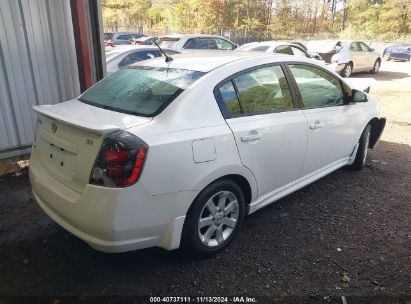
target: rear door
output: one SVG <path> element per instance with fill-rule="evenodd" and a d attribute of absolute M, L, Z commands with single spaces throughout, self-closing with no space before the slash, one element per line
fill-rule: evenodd
<path fill-rule="evenodd" d="M 353 70 L 358 71 L 363 69 L 364 68 L 364 64 L 363 53 L 361 48 L 358 42 L 352 42 L 349 51 L 351 60 L 353 61 Z"/>
<path fill-rule="evenodd" d="M 313 65 L 299 63 L 297 64 L 289 64 L 289 68 L 298 88 L 298 94 L 303 106 L 303 110 L 308 122 L 307 130 L 308 134 L 308 143 L 302 175 L 307 175 L 318 170 L 323 170 L 327 167 L 348 160 L 358 140 L 356 137 L 359 121 L 355 104 L 344 104 L 345 97 L 340 79 L 324 69 Z"/>
<path fill-rule="evenodd" d="M 305 154 L 307 142 L 307 124 L 304 114 L 294 106 L 290 88 L 281 65 L 274 65 L 255 68 L 236 75 L 222 83 L 216 90 L 217 99 L 228 124 L 234 135 L 242 163 L 252 171 L 258 183 L 258 195 L 260 196 L 271 192 L 295 180 L 300 176 Z"/>
<path fill-rule="evenodd" d="M 376 59 L 374 54 L 371 50 L 365 43 L 361 42 L 359 42 L 360 48 L 361 46 L 362 56 L 363 68 L 367 70 L 369 70 L 373 69 L 375 62 Z"/>

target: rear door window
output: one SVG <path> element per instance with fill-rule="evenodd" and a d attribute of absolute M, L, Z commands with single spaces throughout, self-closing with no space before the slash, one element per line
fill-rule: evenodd
<path fill-rule="evenodd" d="M 168 48 L 175 48 L 180 40 L 180 38 L 170 37 L 163 37 L 161 38 L 160 38 L 158 43 L 161 47 Z"/>
<path fill-rule="evenodd" d="M 234 45 L 226 40 L 219 38 L 215 38 L 214 41 L 216 42 L 218 50 L 232 50 L 234 49 Z"/>
<path fill-rule="evenodd" d="M 80 96 L 80 101 L 94 106 L 114 111 L 149 117 L 157 115 L 160 112 L 182 92 L 198 79 L 202 77 L 205 73 L 196 71 L 178 69 L 143 67 L 131 67 L 121 70 L 103 79 Z"/>
<path fill-rule="evenodd" d="M 287 80 L 280 66 L 270 66 L 253 70 L 235 77 L 233 80 L 236 86 L 243 113 L 248 114 L 268 113 L 278 111 L 288 110 L 293 108 L 293 104 L 291 95 Z"/>
<path fill-rule="evenodd" d="M 350 47 L 350 50 L 353 51 L 361 51 L 361 48 L 358 42 L 353 42 Z"/>
<path fill-rule="evenodd" d="M 276 53 L 284 54 L 293 55 L 293 53 L 290 46 L 286 45 L 281 45 L 283 46 L 277 46 L 275 50 L 273 51 Z"/>
<path fill-rule="evenodd" d="M 115 39 L 120 40 L 128 40 L 129 39 L 129 35 L 120 35 Z"/>
<path fill-rule="evenodd" d="M 125 67 L 134 63 L 141 61 L 150 59 L 161 56 L 160 52 L 156 50 L 152 50 L 150 51 L 142 51 L 134 52 L 126 56 L 119 64 L 119 68 Z"/>
<path fill-rule="evenodd" d="M 362 43 L 359 43 L 360 46 L 362 51 L 365 52 L 370 52 L 370 48 L 364 43 L 360 42 Z"/>
<path fill-rule="evenodd" d="M 292 51 L 294 55 L 300 56 L 308 58 L 310 58 L 306 52 L 304 51 L 303 51 L 297 47 L 291 46 Z"/>
<path fill-rule="evenodd" d="M 241 109 L 237 95 L 231 79 L 224 84 L 220 87 L 219 91 L 225 107 L 230 116 L 235 115 L 241 114 Z"/>
<path fill-rule="evenodd" d="M 188 40 L 184 46 L 184 49 L 218 49 L 218 47 L 216 41 L 212 38 L 192 38 Z"/>

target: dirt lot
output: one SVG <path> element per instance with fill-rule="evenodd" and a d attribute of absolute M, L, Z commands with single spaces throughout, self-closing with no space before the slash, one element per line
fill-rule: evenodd
<path fill-rule="evenodd" d="M 241 294 L 245 296 L 259 296 L 259 303 L 276 301 L 298 303 L 343 303 L 342 295 L 348 303 L 410 303 L 411 299 L 411 125 L 411 63 L 384 62 L 371 93 L 380 97 L 382 112 L 389 118 L 387 129 L 378 148 L 370 152 L 366 168 L 359 172 L 341 169 L 247 218 L 241 233 L 229 249 L 215 257 L 207 260 L 194 260 L 183 257 L 179 252 L 166 252 L 157 248 L 121 254 L 104 254 L 96 251 L 52 222 L 35 204 L 31 196 L 27 175 L 0 177 L 0 296 L 50 296 L 51 298 L 26 298 L 0 297 L 0 303 L 66 303 L 73 301 L 101 303 L 119 301 L 140 303 L 149 299 L 126 298 L 137 295 L 170 296 L 231 296 Z M 121 296 L 125 298 L 86 298 L 89 296 Z M 80 298 L 61 298 L 64 296 L 80 296 Z M 359 77 L 370 77 L 365 74 Z"/>
<path fill-rule="evenodd" d="M 380 72 L 376 75 L 372 75 L 377 81 L 371 88 L 370 95 L 377 96 L 380 100 L 380 111 L 389 119 L 385 130 L 382 139 L 386 141 L 411 145 L 411 62 L 403 62 L 383 61 Z M 354 74 L 353 77 L 370 77 L 370 75 L 362 73 L 363 74 Z"/>

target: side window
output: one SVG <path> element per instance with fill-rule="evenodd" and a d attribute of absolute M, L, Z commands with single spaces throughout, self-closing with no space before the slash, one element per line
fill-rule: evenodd
<path fill-rule="evenodd" d="M 353 42 L 350 47 L 350 50 L 353 51 L 361 51 L 361 49 L 358 43 L 359 42 Z"/>
<path fill-rule="evenodd" d="M 282 45 L 284 46 L 278 46 L 274 51 L 274 53 L 279 53 L 284 54 L 293 55 L 293 53 L 290 46 L 286 45 Z"/>
<path fill-rule="evenodd" d="M 188 49 L 195 48 L 195 43 L 196 39 L 192 38 L 189 38 L 185 43 L 183 47 L 183 48 Z"/>
<path fill-rule="evenodd" d="M 325 71 L 315 67 L 306 65 L 298 64 L 300 65 L 289 65 L 291 71 L 295 79 L 303 101 L 305 108 L 312 108 L 321 107 L 342 105 L 344 96 L 340 80 Z"/>
<path fill-rule="evenodd" d="M 294 47 L 292 46 L 291 48 L 294 55 L 300 56 L 303 57 L 309 58 L 309 57 L 306 52 L 303 51 L 296 47 Z"/>
<path fill-rule="evenodd" d="M 159 57 L 160 55 L 158 51 L 154 50 L 152 51 L 141 51 L 132 53 L 126 56 L 119 64 L 119 68 L 121 68 L 140 61 L 151 59 L 155 57 Z"/>
<path fill-rule="evenodd" d="M 119 35 L 117 38 L 117 40 L 128 40 L 129 39 L 129 35 Z"/>
<path fill-rule="evenodd" d="M 227 82 L 219 88 L 220 93 L 223 100 L 225 104 L 225 106 L 229 114 L 232 115 L 241 114 L 241 110 L 237 96 L 237 95 L 231 80 Z"/>
<path fill-rule="evenodd" d="M 186 43 L 184 47 L 186 49 L 217 49 L 217 45 L 214 39 L 208 38 L 193 38 L 186 42 Z"/>
<path fill-rule="evenodd" d="M 224 39 L 216 38 L 214 39 L 217 45 L 217 48 L 220 50 L 233 50 L 234 45 Z"/>
<path fill-rule="evenodd" d="M 280 66 L 272 66 L 254 70 L 240 75 L 234 78 L 233 80 L 238 90 L 239 98 L 242 107 L 243 113 L 266 113 L 275 111 L 292 109 L 293 107 L 289 86 L 285 76 Z"/>
<path fill-rule="evenodd" d="M 362 43 L 359 43 L 362 50 L 362 51 L 366 52 L 370 52 L 370 48 L 365 44 L 361 42 Z"/>

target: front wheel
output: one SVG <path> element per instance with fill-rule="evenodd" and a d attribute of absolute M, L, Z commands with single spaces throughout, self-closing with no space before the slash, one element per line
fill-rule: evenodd
<path fill-rule="evenodd" d="M 371 131 L 371 126 L 368 124 L 365 128 L 360 138 L 356 155 L 354 162 L 350 165 L 350 168 L 354 170 L 360 170 L 364 167 L 365 167 L 368 150 Z"/>
<path fill-rule="evenodd" d="M 341 75 L 345 78 L 349 78 L 351 76 L 352 72 L 352 64 L 350 63 L 346 63 L 344 67 L 342 71 L 341 70 Z"/>
<path fill-rule="evenodd" d="M 380 68 L 381 62 L 380 64 L 380 60 L 377 59 L 374 64 L 373 67 L 372 71 L 371 69 L 370 72 L 370 73 L 375 74 L 377 74 Z"/>
<path fill-rule="evenodd" d="M 211 256 L 221 251 L 227 247 L 234 238 L 240 228 L 245 215 L 245 201 L 243 193 L 240 187 L 234 182 L 230 180 L 220 180 L 210 185 L 199 194 L 187 214 L 182 236 L 182 248 L 194 255 L 201 257 Z"/>

